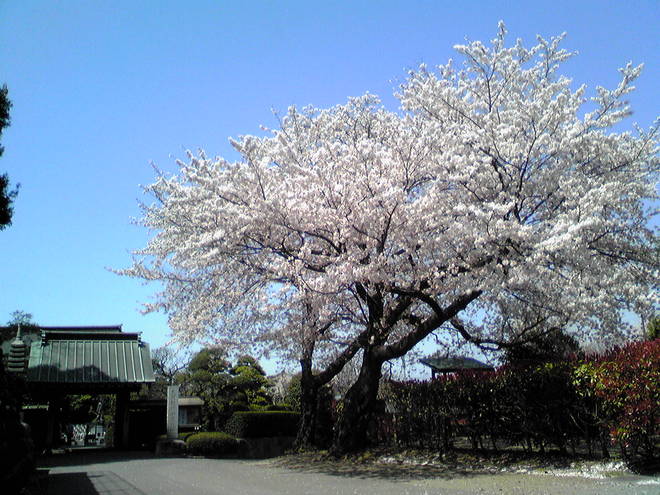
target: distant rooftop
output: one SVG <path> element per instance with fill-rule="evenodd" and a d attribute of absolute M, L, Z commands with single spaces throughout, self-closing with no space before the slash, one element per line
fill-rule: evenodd
<path fill-rule="evenodd" d="M 431 368 L 433 372 L 442 373 L 449 373 L 466 370 L 481 370 L 486 371 L 493 370 L 493 367 L 470 357 L 459 356 L 455 357 L 428 357 L 420 360 L 421 363 Z"/>
<path fill-rule="evenodd" d="M 120 323 L 119 325 L 103 326 L 38 326 L 41 330 L 45 331 L 82 332 L 88 333 L 95 332 L 107 332 L 122 333 L 122 326 Z"/>

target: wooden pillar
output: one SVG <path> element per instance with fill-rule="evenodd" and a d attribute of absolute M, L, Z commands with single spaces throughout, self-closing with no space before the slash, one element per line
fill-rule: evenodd
<path fill-rule="evenodd" d="M 51 396 L 48 399 L 46 434 L 45 442 L 44 446 L 46 450 L 50 451 L 60 445 L 60 439 L 62 416 L 63 398 L 59 396 Z"/>
<path fill-rule="evenodd" d="M 56 445 L 54 440 L 56 428 L 55 427 L 58 403 L 55 399 L 51 399 L 48 401 L 47 416 L 47 420 L 45 441 L 44 446 L 47 451 L 52 451 L 52 448 Z"/>
<path fill-rule="evenodd" d="M 116 399 L 114 441 L 114 447 L 122 449 L 127 448 L 129 435 L 128 426 L 128 414 L 129 390 L 116 392 Z"/>

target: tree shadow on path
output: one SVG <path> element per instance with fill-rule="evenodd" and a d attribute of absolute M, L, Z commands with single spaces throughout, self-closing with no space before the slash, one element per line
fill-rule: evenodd
<path fill-rule="evenodd" d="M 357 462 L 342 460 L 310 454 L 299 454 L 295 455 L 285 456 L 272 460 L 272 465 L 302 472 L 318 473 L 336 476 L 351 477 L 366 479 L 382 479 L 392 481 L 405 481 L 431 479 L 446 479 L 467 478 L 482 475 L 498 474 L 498 470 L 491 468 L 469 467 L 447 464 L 388 463 L 368 461 L 364 462 Z"/>
<path fill-rule="evenodd" d="M 73 449 L 72 451 L 64 452 L 42 457 L 38 461 L 39 467 L 48 468 L 68 466 L 83 466 L 93 464 L 120 462 L 135 460 L 155 459 L 155 455 L 149 451 L 126 451 L 116 450 L 109 448 L 103 448 L 93 449 L 89 448 L 87 449 Z"/>
<path fill-rule="evenodd" d="M 91 472 L 59 473 L 48 475 L 48 487 L 47 491 L 48 495 L 146 495 L 146 494 L 113 472 L 103 471 L 95 471 Z"/>

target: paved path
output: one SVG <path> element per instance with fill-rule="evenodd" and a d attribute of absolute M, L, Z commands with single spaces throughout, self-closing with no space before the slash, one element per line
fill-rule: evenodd
<path fill-rule="evenodd" d="M 42 461 L 41 469 L 49 471 L 48 495 L 282 495 L 373 495 L 488 495 L 492 494 L 549 495 L 557 494 L 594 495 L 656 495 L 660 493 L 660 479 L 648 477 L 622 477 L 604 480 L 516 474 L 435 476 L 433 472 L 419 472 L 409 476 L 401 476 L 387 469 L 372 473 L 347 470 L 343 472 L 321 472 L 312 466 L 302 469 L 289 469 L 279 466 L 274 461 L 228 460 L 176 458 L 156 458 L 147 453 L 123 453 L 95 451 L 56 455 Z"/>

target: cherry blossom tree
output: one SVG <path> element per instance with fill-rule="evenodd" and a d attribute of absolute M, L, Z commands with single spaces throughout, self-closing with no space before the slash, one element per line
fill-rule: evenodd
<path fill-rule="evenodd" d="M 631 113 L 625 100 L 642 68 L 629 65 L 621 69 L 622 81 L 613 91 L 598 87 L 589 101 L 584 86 L 577 88 L 557 70 L 572 54 L 560 48 L 561 36 L 526 49 L 520 41 L 507 48 L 504 24 L 489 46 L 477 41 L 455 47 L 465 62 L 457 69 L 451 61 L 434 72 L 424 67 L 412 72 L 398 94 L 403 108 L 398 114 L 382 108 L 377 98 L 368 94 L 327 110 L 290 108 L 277 128 L 264 137 L 246 136 L 232 143 L 242 158 L 234 163 L 193 153 L 173 177 L 160 176 L 147 190 L 158 200 L 145 208 L 142 224 L 155 233 L 124 275 L 164 282 L 164 289 L 146 309 L 166 311 L 174 335 L 183 341 L 208 337 L 227 348 L 249 346 L 301 360 L 303 372 L 325 379 L 361 350 L 361 373 L 345 395 L 332 449 L 338 454 L 364 446 L 384 362 L 403 356 L 433 332 L 448 332 L 476 345 L 504 346 L 537 327 L 558 327 L 581 339 L 613 340 L 626 336 L 630 328 L 622 319 L 622 310 L 649 314 L 657 287 L 658 266 L 653 247 L 657 237 L 647 226 L 658 173 L 657 124 L 648 131 L 618 132 L 613 128 Z"/>

